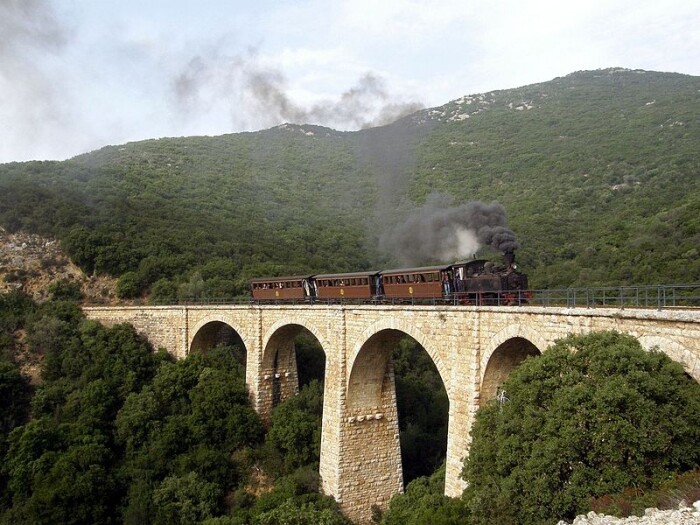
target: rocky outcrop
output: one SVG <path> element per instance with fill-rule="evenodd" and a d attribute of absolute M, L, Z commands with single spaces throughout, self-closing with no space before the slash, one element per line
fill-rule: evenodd
<path fill-rule="evenodd" d="M 618 518 L 590 512 L 586 515 L 577 516 L 571 525 L 622 525 L 626 524 L 645 525 L 700 525 L 700 500 L 694 503 L 692 507 L 681 505 L 677 510 L 661 510 L 654 508 L 646 509 L 644 516 L 632 516 L 625 518 Z M 561 521 L 556 525 L 567 525 L 565 521 Z"/>
<path fill-rule="evenodd" d="M 63 280 L 79 283 L 87 302 L 95 304 L 112 304 L 116 302 L 116 280 L 106 276 L 86 276 L 62 251 L 58 241 L 37 235 L 20 232 L 10 233 L 0 227 L 0 294 L 19 288 L 38 302 L 48 299 L 48 286 L 57 281 Z"/>

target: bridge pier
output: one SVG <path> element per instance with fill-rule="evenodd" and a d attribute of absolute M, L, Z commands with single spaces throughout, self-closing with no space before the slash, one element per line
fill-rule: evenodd
<path fill-rule="evenodd" d="M 392 496 L 403 491 L 403 477 L 394 371 L 391 354 L 403 334 L 391 331 L 383 331 L 370 339 L 362 348 L 353 364 L 347 384 L 347 395 L 340 427 L 340 444 L 341 455 L 339 459 L 341 477 L 337 499 L 344 513 L 358 521 L 366 521 L 371 516 L 373 505 L 385 511 Z"/>

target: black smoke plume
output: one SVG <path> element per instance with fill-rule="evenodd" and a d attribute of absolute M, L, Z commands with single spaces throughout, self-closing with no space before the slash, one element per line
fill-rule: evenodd
<path fill-rule="evenodd" d="M 372 73 L 365 74 L 336 100 L 326 100 L 313 104 L 306 105 L 296 102 L 290 97 L 286 79 L 282 72 L 261 63 L 254 48 L 244 55 L 224 56 L 217 50 L 194 57 L 172 80 L 172 90 L 176 106 L 185 113 L 210 111 L 213 106 L 224 101 L 229 110 L 233 128 L 247 125 L 248 114 L 255 115 L 257 127 L 273 126 L 287 122 L 298 124 L 316 124 L 344 130 L 361 129 L 387 124 L 424 107 L 419 102 L 399 102 L 389 92 L 382 78 Z"/>
<path fill-rule="evenodd" d="M 474 201 L 455 206 L 449 196 L 435 193 L 430 195 L 424 205 L 410 213 L 407 219 L 383 235 L 381 241 L 381 248 L 403 264 L 412 265 L 424 264 L 430 262 L 451 262 L 472 257 L 482 247 L 489 246 L 498 251 L 503 252 L 513 251 L 519 247 L 514 234 L 507 226 L 506 213 L 502 205 L 496 202 L 488 203 Z"/>

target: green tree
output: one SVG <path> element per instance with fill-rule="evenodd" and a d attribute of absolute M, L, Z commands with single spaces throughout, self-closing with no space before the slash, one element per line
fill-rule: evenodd
<path fill-rule="evenodd" d="M 317 380 L 312 380 L 307 386 L 303 387 L 299 394 L 283 402 L 273 410 L 271 426 L 266 437 L 267 445 L 282 456 L 282 473 L 289 473 L 300 467 L 310 464 L 315 464 L 319 461 L 321 430 L 321 421 L 323 406 L 323 384 Z"/>
<path fill-rule="evenodd" d="M 256 525 L 307 525 L 311 524 L 320 525 L 349 525 L 350 523 L 337 509 L 325 507 L 321 507 L 317 504 L 306 502 L 301 502 L 291 499 L 284 502 L 276 508 L 256 516 L 253 522 Z"/>
<path fill-rule="evenodd" d="M 430 477 L 419 477 L 408 484 L 404 494 L 399 494 L 393 497 L 388 509 L 380 519 L 378 514 L 374 521 L 380 521 L 382 525 L 456 525 L 468 523 L 468 511 L 465 504 L 461 499 L 444 496 L 444 486 L 445 470 L 444 465 Z"/>
<path fill-rule="evenodd" d="M 618 492 L 627 487 L 653 487 L 672 474 L 692 469 L 700 463 L 700 386 L 685 374 L 682 367 L 659 351 L 645 352 L 636 339 L 613 331 L 565 338 L 539 358 L 526 360 L 503 385 L 506 402 L 493 402 L 479 410 L 472 432 L 473 440 L 463 474 L 469 486 L 464 495 L 476 524 L 503 523 L 538 524 L 573 518 L 577 513 L 585 512 L 590 497 Z"/>
<path fill-rule="evenodd" d="M 117 283 L 116 292 L 119 298 L 130 299 L 138 297 L 141 292 L 141 283 L 138 274 L 133 271 L 122 274 Z"/>
<path fill-rule="evenodd" d="M 130 394 L 116 417 L 116 442 L 125 448 L 125 461 L 120 470 L 121 477 L 126 480 L 128 487 L 123 515 L 125 522 L 135 523 L 146 521 L 186 523 L 196 515 L 198 520 L 218 515 L 223 507 L 224 494 L 236 490 L 246 478 L 249 467 L 243 451 L 257 444 L 261 439 L 263 431 L 260 420 L 250 405 L 244 382 L 244 371 L 233 348 L 218 347 L 206 354 L 193 354 L 178 362 L 163 362 L 152 382 L 141 390 Z"/>
<path fill-rule="evenodd" d="M 175 524 L 188 525 L 199 522 L 214 515 L 217 511 L 219 500 L 222 494 L 219 486 L 202 479 L 194 472 L 190 472 L 182 476 L 172 476 L 165 478 L 159 487 L 155 489 L 153 499 L 155 510 L 155 516 L 154 525 L 170 525 Z"/>
<path fill-rule="evenodd" d="M 74 282 L 63 279 L 53 283 L 48 286 L 48 290 L 51 295 L 51 300 L 81 301 L 84 296 L 79 283 Z"/>
<path fill-rule="evenodd" d="M 14 363 L 0 357 L 0 398 L 3 402 L 0 406 L 0 454 L 2 451 L 2 446 L 3 438 L 16 427 L 24 423 L 28 414 L 30 396 L 31 392 L 27 378 L 23 376 L 18 366 Z"/>

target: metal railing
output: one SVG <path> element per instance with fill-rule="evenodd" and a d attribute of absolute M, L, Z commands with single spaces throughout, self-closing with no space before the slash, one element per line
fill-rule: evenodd
<path fill-rule="evenodd" d="M 353 305 L 366 304 L 389 305 L 456 305 L 501 306 L 525 305 L 549 307 L 577 307 L 594 308 L 598 307 L 617 308 L 650 308 L 657 309 L 680 308 L 700 308 L 700 284 L 692 285 L 650 285 L 611 287 L 567 288 L 508 292 L 508 294 L 483 294 L 476 296 L 457 294 L 441 298 L 422 298 L 418 297 L 396 298 L 381 297 L 370 300 L 352 299 L 334 299 L 257 301 L 247 297 L 229 298 L 197 298 L 168 301 L 139 301 L 128 303 L 137 306 L 141 305 L 156 306 L 241 305 L 275 304 L 280 305 Z"/>
<path fill-rule="evenodd" d="M 580 288 L 573 288 L 535 291 L 529 303 L 533 305 L 546 306 L 585 307 L 588 308 L 602 307 L 625 308 L 653 308 L 657 309 L 672 308 L 700 308 L 700 284 L 696 285 L 668 285 Z"/>

